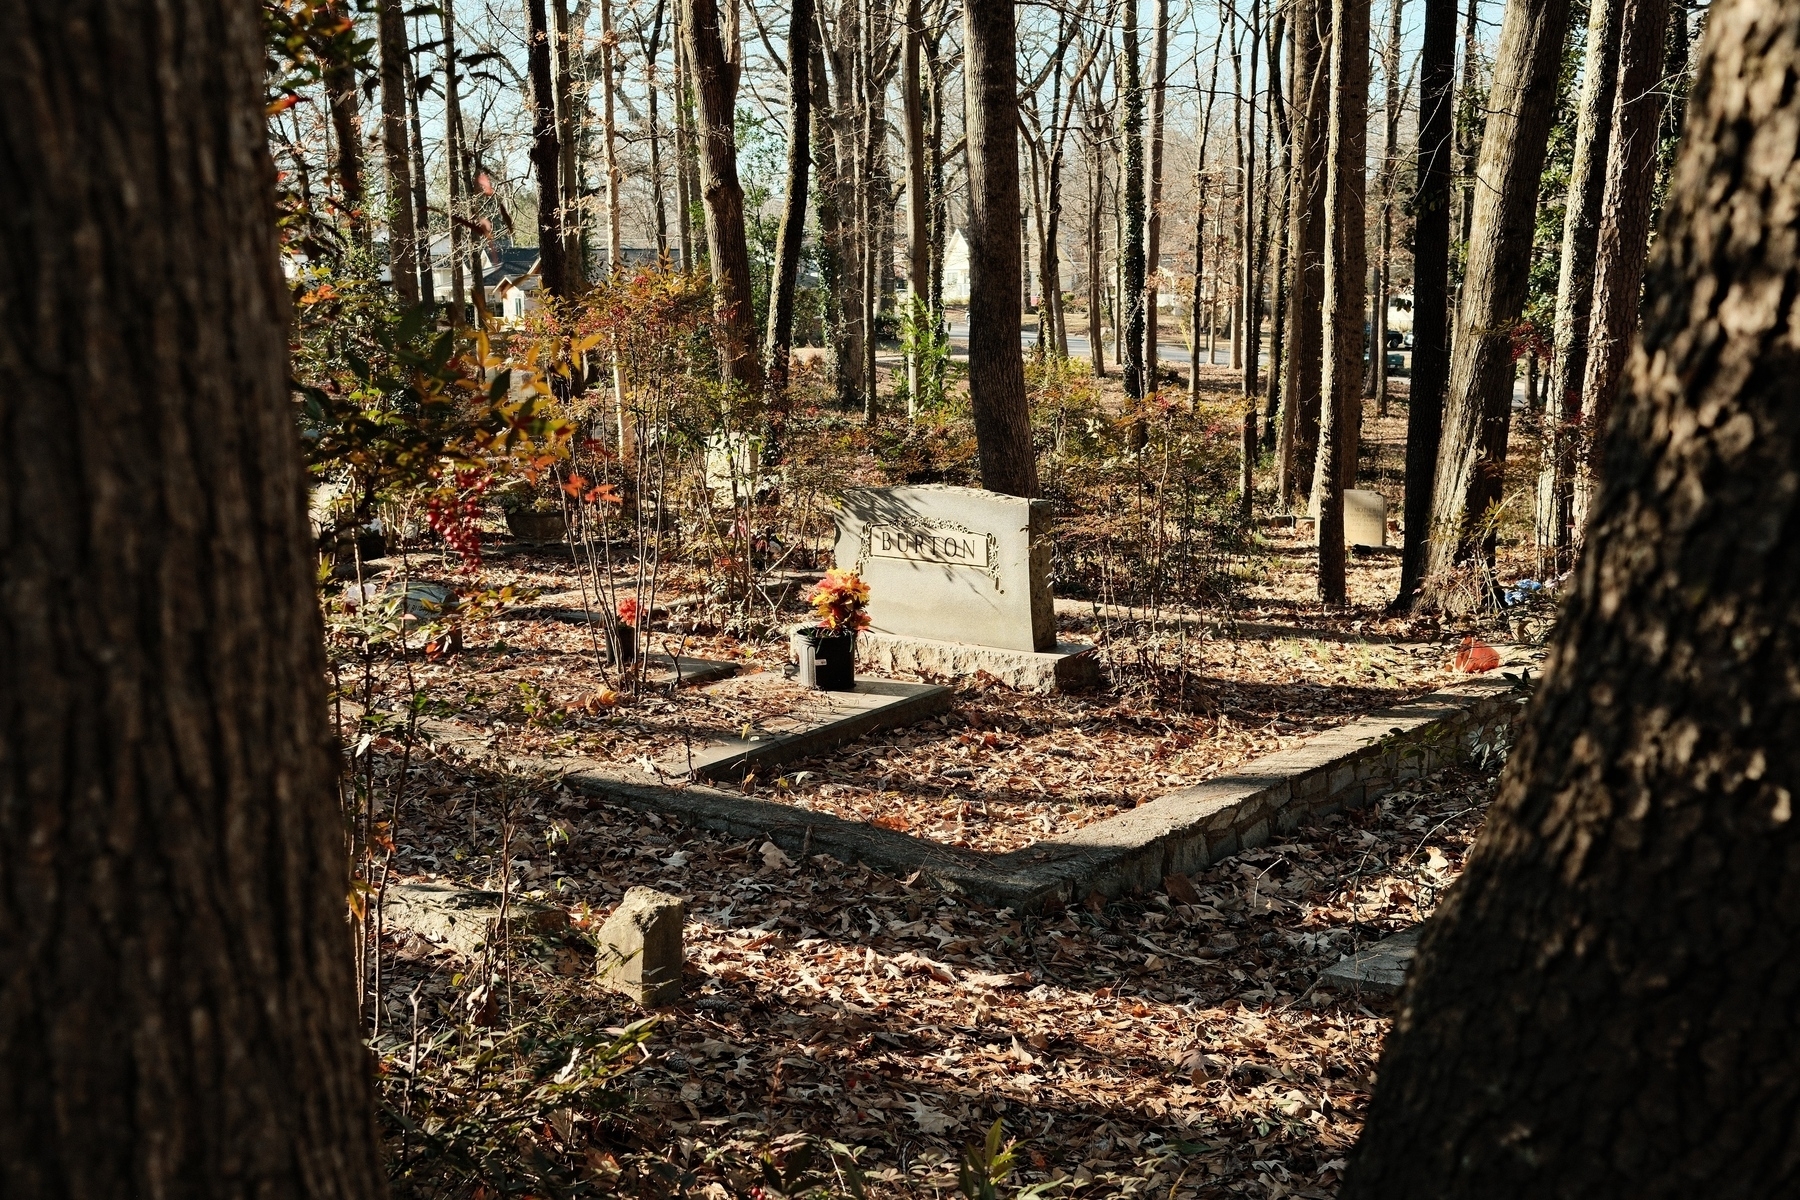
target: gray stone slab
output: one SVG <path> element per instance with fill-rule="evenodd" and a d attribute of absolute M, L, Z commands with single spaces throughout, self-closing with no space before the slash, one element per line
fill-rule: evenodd
<path fill-rule="evenodd" d="M 871 629 L 881 633 L 1033 652 L 1053 650 L 1056 640 L 1049 577 L 1051 558 L 1049 503 L 970 488 L 928 485 L 851 490 L 843 496 L 837 512 L 836 566 L 856 570 L 869 585 Z"/>
<path fill-rule="evenodd" d="M 967 678 L 983 673 L 1016 690 L 1039 693 L 1093 686 L 1100 681 L 1101 673 L 1097 649 L 1088 643 L 1060 642 L 1049 652 L 1022 651 L 865 631 L 858 639 L 858 660 L 864 667 L 885 673 L 915 674 L 928 678 Z"/>
<path fill-rule="evenodd" d="M 1343 495 L 1345 546 L 1385 547 L 1387 543 L 1386 534 L 1387 500 L 1380 492 L 1347 488 Z"/>
<path fill-rule="evenodd" d="M 1391 936 L 1338 962 L 1321 973 L 1317 985 L 1337 991 L 1388 996 L 1397 994 L 1403 987 L 1407 972 L 1415 956 L 1423 929 L 1422 925 Z"/>
<path fill-rule="evenodd" d="M 506 916 L 502 922 L 502 896 L 500 892 L 484 891 L 438 882 L 402 882 L 388 885 L 383 897 L 385 923 L 391 927 L 414 932 L 472 958 L 479 957 L 506 932 L 514 935 L 550 936 L 567 930 L 570 924 L 566 911 L 515 897 L 507 897 Z"/>
<path fill-rule="evenodd" d="M 911 724 L 945 711 L 953 701 L 952 690 L 940 686 L 885 680 L 859 680 L 851 692 L 809 692 L 804 710 L 783 720 L 793 726 L 755 731 L 750 738 L 731 738 L 665 757 L 658 765 L 666 775 L 707 780 L 739 778 L 751 771 L 827 752 L 876 730 Z"/>

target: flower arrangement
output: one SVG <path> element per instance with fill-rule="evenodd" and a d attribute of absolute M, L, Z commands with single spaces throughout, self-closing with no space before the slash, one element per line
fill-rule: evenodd
<path fill-rule="evenodd" d="M 831 633 L 853 633 L 868 628 L 870 621 L 866 608 L 870 593 L 869 585 L 855 572 L 832 569 L 827 572 L 823 580 L 813 587 L 808 598 L 822 628 Z"/>
<path fill-rule="evenodd" d="M 627 597 L 619 602 L 617 606 L 618 623 L 627 626 L 635 627 L 638 623 L 640 615 L 640 607 L 635 597 Z"/>

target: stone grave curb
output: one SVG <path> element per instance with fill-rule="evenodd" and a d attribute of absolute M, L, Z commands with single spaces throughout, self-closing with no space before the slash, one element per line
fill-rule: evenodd
<path fill-rule="evenodd" d="M 1175 792 L 1107 820 L 991 860 L 995 866 L 1009 865 L 1015 908 L 1034 909 L 1075 901 L 1095 891 L 1106 897 L 1158 889 L 1168 874 L 1191 874 L 1231 854 L 1262 844 L 1272 833 L 1289 831 L 1310 818 L 1367 804 L 1405 782 L 1483 752 L 1501 749 L 1527 698 L 1515 678 L 1480 677 L 1351 722 L 1194 787 Z"/>
<path fill-rule="evenodd" d="M 704 780 L 735 778 L 766 766 L 776 766 L 837 748 L 875 730 L 912 724 L 948 710 L 955 699 L 952 688 L 887 680 L 859 680 L 856 689 L 863 694 L 889 697 L 888 701 L 875 707 L 858 709 L 836 719 L 792 733 L 773 733 L 756 742 L 734 738 L 692 767 L 692 777 Z M 675 755 L 657 764 L 675 777 L 687 773 Z"/>
<path fill-rule="evenodd" d="M 1407 780 L 1503 747 L 1528 698 L 1516 677 L 1483 675 L 1349 723 L 1197 786 L 1168 794 L 1140 807 L 1061 837 L 998 856 L 947 846 L 912 835 L 703 784 L 655 783 L 628 768 L 581 759 L 513 758 L 507 765 L 556 777 L 569 789 L 642 811 L 672 816 L 733 836 L 766 838 L 796 857 L 819 854 L 897 872 L 921 871 L 956 890 L 1025 912 L 1060 907 L 1096 892 L 1106 898 L 1158 889 L 1167 874 L 1191 873 L 1320 815 L 1369 804 Z M 480 747 L 483 739 L 458 730 L 433 730 L 440 744 Z M 421 720 L 422 729 L 446 724 Z"/>

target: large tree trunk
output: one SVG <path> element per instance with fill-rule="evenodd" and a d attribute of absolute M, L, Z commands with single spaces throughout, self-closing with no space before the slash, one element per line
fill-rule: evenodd
<path fill-rule="evenodd" d="M 528 73 L 533 113 L 533 140 L 530 153 L 538 185 L 539 275 L 545 294 L 559 301 L 573 297 L 563 230 L 563 196 L 559 181 L 561 157 L 556 120 L 552 61 L 553 49 L 544 0 L 526 0 L 528 23 Z"/>
<path fill-rule="evenodd" d="M 1590 431 L 1604 431 L 1636 333 L 1653 198 L 1654 162 L 1662 108 L 1662 94 L 1658 86 L 1664 60 L 1669 8 L 1668 0 L 1623 0 L 1619 37 L 1618 78 L 1613 97 L 1612 137 L 1608 150 L 1594 277 L 1586 369 L 1582 390 Z M 1592 475 L 1598 464 L 1590 455 L 1587 474 Z"/>
<path fill-rule="evenodd" d="M 1018 169 L 1016 39 L 1011 0 L 966 0 L 964 9 L 966 149 L 969 177 L 969 236 L 971 267 L 969 322 L 970 394 L 984 488 L 1020 496 L 1035 496 L 1038 484 L 1020 347 L 1020 195 Z"/>
<path fill-rule="evenodd" d="M 1239 326 L 1243 345 L 1241 394 L 1254 420 L 1255 400 L 1258 390 L 1260 343 L 1260 279 L 1257 272 L 1255 246 L 1257 239 L 1254 219 L 1258 195 L 1256 184 L 1256 109 L 1257 79 L 1260 49 L 1260 1 L 1251 0 L 1251 22 L 1248 28 L 1248 88 L 1241 91 L 1245 118 L 1240 153 L 1241 179 L 1239 235 L 1241 255 L 1239 277 L 1240 293 Z"/>
<path fill-rule="evenodd" d="M 1379 255 L 1376 278 L 1371 364 L 1378 415 L 1386 417 L 1389 394 L 1387 363 L 1388 309 L 1393 286 L 1392 252 L 1395 184 L 1399 167 L 1397 147 L 1401 114 L 1401 92 L 1399 76 L 1401 57 L 1402 17 L 1405 0 L 1392 0 L 1387 40 L 1382 57 L 1385 93 L 1384 116 L 1384 145 L 1381 172 L 1380 222 L 1378 239 Z"/>
<path fill-rule="evenodd" d="M 788 386 L 794 310 L 805 225 L 810 159 L 809 118 L 814 17 L 812 0 L 792 0 L 788 44 L 788 106 L 789 128 L 784 206 L 776 247 L 774 276 L 769 306 L 765 354 L 770 390 L 780 393 Z"/>
<path fill-rule="evenodd" d="M 689 74 L 685 65 L 685 26 L 687 21 L 681 3 L 677 0 L 674 11 L 676 29 L 672 42 L 672 66 L 671 87 L 675 123 L 674 134 L 674 151 L 676 159 L 677 231 L 681 270 L 689 272 L 696 270 L 692 232 L 692 190 L 690 181 L 692 156 L 689 134 Z"/>
<path fill-rule="evenodd" d="M 833 352 L 833 379 L 838 406 L 847 411 L 855 406 L 855 375 L 851 355 L 850 318 L 846 301 L 850 238 L 844 219 L 844 195 L 846 190 L 837 143 L 840 106 L 833 102 L 831 80 L 827 75 L 825 49 L 819 36 L 810 73 L 812 90 L 811 103 L 818 218 L 818 254 L 821 283 L 826 303 L 825 336 Z"/>
<path fill-rule="evenodd" d="M 1104 122 L 1097 98 L 1090 110 L 1087 141 L 1088 194 L 1087 239 L 1088 308 L 1087 319 L 1091 370 L 1096 379 L 1106 377 L 1104 331 L 1102 318 L 1103 300 L 1103 269 L 1102 231 L 1105 174 L 1101 159 Z"/>
<path fill-rule="evenodd" d="M 600 0 L 599 9 L 601 21 L 600 62 L 602 104 L 601 121 L 602 166 L 605 176 L 604 200 L 607 226 L 607 273 L 616 276 L 623 267 L 621 193 L 624 174 L 619 164 L 617 144 L 615 50 L 611 0 Z M 655 157 L 654 98 L 650 100 L 652 152 Z M 614 378 L 615 388 L 621 388 L 623 372 L 615 362 Z M 578 248 L 580 242 L 572 238 L 572 245 Z M 653 86 L 649 93 L 654 97 Z"/>
<path fill-rule="evenodd" d="M 739 64 L 728 59 L 723 27 L 715 0 L 685 0 L 684 32 L 698 105 L 701 190 L 714 295 L 717 340 L 723 381 L 755 392 L 762 387 L 762 370 L 758 358 L 742 191 L 737 171 L 734 123 Z"/>
<path fill-rule="evenodd" d="M 1326 604 L 1341 605 L 1345 599 L 1345 561 L 1343 491 L 1354 483 L 1362 387 L 1362 355 L 1366 284 L 1365 210 L 1366 186 L 1367 95 L 1369 79 L 1370 0 L 1333 0 L 1329 75 L 1331 99 L 1328 139 L 1323 335 L 1325 371 L 1314 485 L 1319 559 L 1319 598 Z"/>
<path fill-rule="evenodd" d="M 379 34 L 383 156 L 386 176 L 386 222 L 389 246 L 388 257 L 391 281 L 403 304 L 412 305 L 419 303 L 418 250 L 414 218 L 407 115 L 407 59 L 409 48 L 401 0 L 381 0 L 378 21 Z"/>
<path fill-rule="evenodd" d="M 1426 0 L 1420 59 L 1420 108 L 1413 250 L 1414 302 L 1413 359 L 1408 404 L 1403 514 L 1404 526 L 1400 585 L 1394 608 L 1410 612 L 1424 577 L 1431 538 L 1430 525 L 1450 350 L 1449 280 L 1455 64 L 1456 0 Z"/>
<path fill-rule="evenodd" d="M 444 144 L 446 163 L 446 225 L 452 293 L 451 324 L 461 327 L 468 319 L 464 274 L 465 264 L 462 249 L 468 236 L 463 224 L 467 214 L 464 210 L 462 184 L 464 174 L 461 162 L 460 109 L 455 31 L 454 0 L 441 0 L 439 8 L 443 38 Z"/>
<path fill-rule="evenodd" d="M 1605 181 L 1618 62 L 1621 3 L 1592 4 L 1586 40 L 1584 78 L 1567 196 L 1551 360 L 1544 423 L 1546 443 L 1538 487 L 1535 522 L 1541 574 L 1544 578 L 1567 571 L 1573 540 L 1572 521 L 1573 479 L 1582 409 L 1581 385 L 1586 372 L 1588 328 L 1593 294 L 1593 274 Z"/>
<path fill-rule="evenodd" d="M 1485 518 L 1500 495 L 1509 429 L 1513 380 L 1512 337 L 1528 288 L 1539 181 L 1554 108 L 1568 20 L 1568 0 L 1509 0 L 1503 23 L 1480 156 L 1458 335 L 1454 348 L 1434 493 L 1433 537 L 1428 558 L 1425 599 L 1438 608 L 1445 604 L 1454 569 L 1488 552 L 1491 535 Z"/>
<path fill-rule="evenodd" d="M 1277 456 L 1277 495 L 1291 504 L 1313 477 L 1318 438 L 1323 345 L 1323 293 L 1325 170 L 1329 90 L 1319 0 L 1295 0 L 1293 23 L 1293 194 L 1290 219 L 1290 297 L 1287 375 L 1283 389 L 1295 410 L 1289 451 Z"/>
<path fill-rule="evenodd" d="M 0 61 L 0 152 L 7 164 L 10 236 L 1 240 L 0 411 L 0 887 L 0 1193 L 12 1200 L 97 1200 L 131 1196 L 357 1198 L 383 1194 L 371 1109 L 370 1060 L 360 1041 L 345 900 L 349 884 L 324 688 L 325 665 L 286 361 L 287 290 L 276 259 L 273 170 L 265 147 L 263 29 L 258 7 L 224 0 L 68 0 L 46 5 L 0 4 L 10 50 Z"/>
<path fill-rule="evenodd" d="M 1135 0 L 1126 0 L 1123 6 L 1120 62 L 1122 173 L 1121 188 L 1121 295 L 1124 329 L 1121 341 L 1122 373 L 1126 398 L 1133 400 L 1143 397 L 1150 389 L 1146 380 L 1144 291 L 1146 268 L 1145 255 L 1144 122 L 1144 99 L 1140 76 L 1138 26 Z M 1133 427 L 1132 443 L 1135 449 L 1144 445 L 1146 430 L 1141 415 Z"/>
<path fill-rule="evenodd" d="M 1633 384 L 1609 430 L 1602 492 L 1548 663 L 1475 853 L 1426 932 L 1380 1071 L 1369 1120 L 1342 1193 L 1344 1200 L 1507 1197 L 1760 1197 L 1793 1195 L 1800 1080 L 1793 1015 L 1800 996 L 1791 950 L 1800 936 L 1794 865 L 1800 854 L 1800 714 L 1793 683 L 1800 675 L 1800 544 L 1790 534 L 1800 523 L 1800 406 L 1792 401 L 1800 354 L 1790 334 L 1800 269 L 1793 229 L 1799 198 L 1800 7 L 1724 0 L 1715 6 L 1670 197 Z"/>

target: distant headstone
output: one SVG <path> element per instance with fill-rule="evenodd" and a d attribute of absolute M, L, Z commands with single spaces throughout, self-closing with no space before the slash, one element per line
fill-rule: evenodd
<path fill-rule="evenodd" d="M 685 917 L 682 899 L 647 887 L 632 887 L 596 934 L 598 977 L 603 984 L 627 995 L 646 1007 L 670 1003 L 679 997 L 684 956 L 682 938 Z"/>
<path fill-rule="evenodd" d="M 1343 493 L 1345 545 L 1350 546 L 1362 546 L 1381 547 L 1386 545 L 1386 522 L 1387 500 L 1380 492 L 1350 489 Z"/>
<path fill-rule="evenodd" d="M 1049 503 L 945 484 L 855 490 L 845 494 L 837 515 L 836 561 L 840 569 L 854 568 L 869 585 L 871 629 L 877 633 L 1031 652 L 1049 652 L 1057 647 L 1050 581 Z"/>
<path fill-rule="evenodd" d="M 1318 983 L 1335 990 L 1380 995 L 1395 995 L 1401 990 L 1407 973 L 1416 954 L 1423 926 L 1415 926 L 1345 958 L 1321 973 Z"/>

